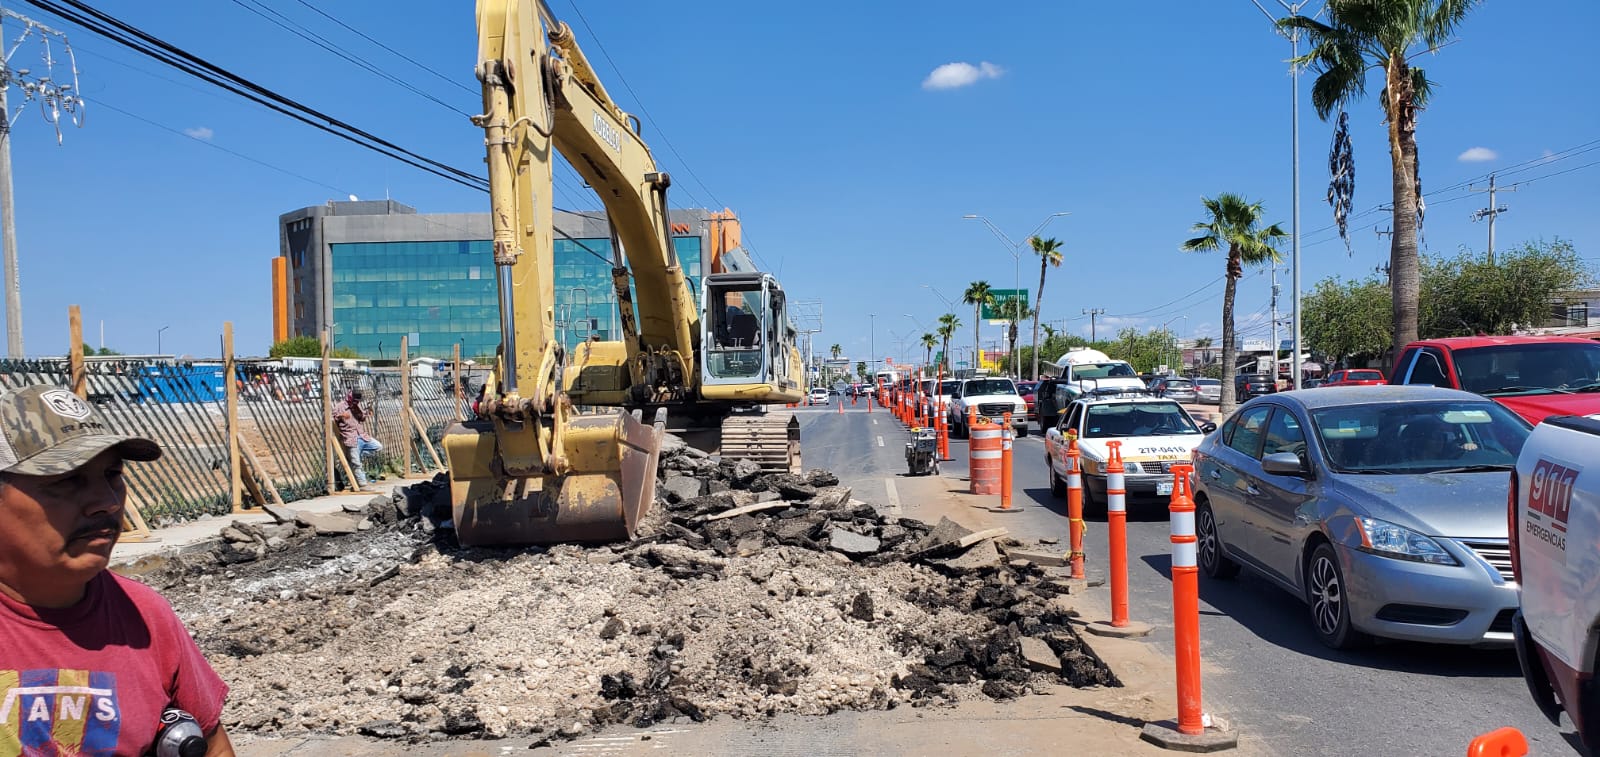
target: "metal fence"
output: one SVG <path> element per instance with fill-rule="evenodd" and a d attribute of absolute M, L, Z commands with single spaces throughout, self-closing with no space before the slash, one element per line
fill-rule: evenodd
<path fill-rule="evenodd" d="M 223 362 L 182 362 L 136 359 L 91 359 L 84 364 L 86 394 L 115 433 L 147 437 L 159 443 L 164 453 L 158 461 L 130 464 L 125 468 L 131 501 L 151 527 L 232 510 L 226 393 Z M 274 489 L 285 502 L 329 493 L 321 371 L 292 370 L 273 363 L 237 363 L 237 433 L 243 459 L 242 476 L 254 477 L 260 487 Z M 477 389 L 470 376 L 463 376 L 462 403 L 458 406 L 451 382 L 437 377 L 402 376 L 400 369 L 340 370 L 330 371 L 330 398 L 336 404 L 359 386 L 372 410 L 365 426 L 385 448 L 366 463 L 369 476 L 402 474 L 405 446 L 411 445 L 413 474 L 444 467 L 439 442 L 446 427 L 465 415 Z M 10 389 L 34 384 L 71 385 L 71 367 L 67 359 L 0 360 L 0 388 Z M 404 384 L 409 379 L 412 423 L 403 409 Z M 346 485 L 341 465 L 334 464 L 336 486 Z M 335 453 L 344 452 L 334 438 Z"/>

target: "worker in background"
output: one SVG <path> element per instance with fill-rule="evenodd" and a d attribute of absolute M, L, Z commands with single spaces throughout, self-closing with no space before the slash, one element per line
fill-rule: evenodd
<path fill-rule="evenodd" d="M 170 605 L 150 587 L 105 570 L 122 530 L 127 497 L 123 461 L 154 461 L 162 455 L 158 444 L 148 439 L 113 434 L 92 406 L 65 388 L 37 385 L 0 394 L 0 699 L 10 708 L 0 720 L 0 755 L 144 755 L 152 749 L 168 709 L 183 710 L 196 720 L 210 757 L 235 753 L 220 720 L 228 687 L 212 669 Z"/>
<path fill-rule="evenodd" d="M 377 453 L 383 449 L 383 445 L 370 435 L 364 427 L 367 415 L 362 405 L 364 394 L 358 387 L 350 392 L 344 403 L 334 408 L 334 420 L 342 445 L 345 449 L 358 489 L 368 490 L 370 485 L 363 463 L 364 455 Z"/>

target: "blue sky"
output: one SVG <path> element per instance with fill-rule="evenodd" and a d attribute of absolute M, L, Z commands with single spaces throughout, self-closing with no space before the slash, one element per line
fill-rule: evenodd
<path fill-rule="evenodd" d="M 735 2 L 582 4 L 586 28 L 568 0 L 553 0 L 625 109 L 647 112 L 645 138 L 674 179 L 674 206 L 731 206 L 744 219 L 747 242 L 797 300 L 821 300 L 824 325 L 816 350 L 840 342 L 851 358 L 896 355 L 947 307 L 930 288 L 954 299 L 974 279 L 1011 287 L 1014 259 L 985 226 L 961 216 L 982 213 L 1017 241 L 1053 211 L 1071 211 L 1046 231 L 1064 242 L 1067 263 L 1049 274 L 1043 319 L 1080 333 L 1089 330 L 1084 308 L 1105 308 L 1100 328 L 1170 326 L 1186 336 L 1219 334 L 1223 259 L 1177 252 L 1206 195 L 1231 190 L 1265 202 L 1269 220 L 1291 224 L 1288 47 L 1249 0 L 1082 3 L 826 2 L 807 5 Z M 330 199 L 392 197 L 427 212 L 484 211 L 487 197 L 383 158 L 214 90 L 43 13 L 23 0 L 6 6 L 68 31 L 89 102 L 85 127 L 68 129 L 62 147 L 35 109 L 17 119 L 13 144 L 27 353 L 58 354 L 66 347 L 66 306 L 82 305 L 87 341 L 128 352 L 154 352 L 159 328 L 165 351 L 215 356 L 222 320 L 234 321 L 240 353 L 264 353 L 270 338 L 269 260 L 277 252 L 276 219 L 281 212 Z M 1439 86 L 1418 127 L 1423 187 L 1443 187 L 1600 138 L 1600 69 L 1584 52 L 1600 22 L 1600 5 L 1587 0 L 1499 1 L 1478 8 L 1448 48 L 1419 60 Z M 482 161 L 481 134 L 464 117 L 292 36 L 244 7 L 256 0 L 100 1 L 96 6 L 220 65 L 431 157 L 475 171 Z M 374 47 L 294 0 L 258 0 L 463 112 L 477 112 L 471 3 L 307 1 L 447 77 L 448 81 Z M 1600 259 L 1600 167 L 1598 149 L 1522 171 L 1505 182 L 1556 174 L 1503 196 L 1496 246 L 1560 236 Z M 1303 286 L 1330 275 L 1365 276 L 1387 259 L 1386 213 L 1356 220 L 1351 253 L 1334 236 L 1324 196 L 1329 128 L 1311 112 L 1305 75 L 1301 115 Z M 1378 105 L 1370 99 L 1352 109 L 1360 212 L 1388 201 L 1389 170 Z M 1487 229 L 1468 217 L 1486 198 L 1453 190 L 1431 196 L 1425 243 L 1437 254 L 1484 247 Z M 1266 276 L 1251 272 L 1240 286 L 1237 314 L 1243 334 L 1265 336 Z M 966 86 L 924 87 L 934 69 L 955 62 L 972 67 Z M 564 169 L 558 204 L 578 209 L 596 207 Z M 37 68 L 37 50 L 24 45 L 12 66 Z M 1022 286 L 1035 288 L 1038 262 L 1022 259 Z M 962 345 L 971 341 L 971 311 L 958 305 Z M 1459 158 L 1474 147 L 1493 155 L 1485 161 Z M 1287 314 L 1288 269 L 1280 271 Z"/>

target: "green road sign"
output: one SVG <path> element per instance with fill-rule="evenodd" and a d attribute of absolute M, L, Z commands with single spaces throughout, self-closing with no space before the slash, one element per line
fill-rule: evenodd
<path fill-rule="evenodd" d="M 994 305 L 984 305 L 979 313 L 982 320 L 1001 321 L 1007 319 L 1014 306 L 1014 299 L 1020 299 L 1020 310 L 1026 312 L 1029 308 L 1028 289 L 992 289 L 991 293 L 993 297 Z"/>

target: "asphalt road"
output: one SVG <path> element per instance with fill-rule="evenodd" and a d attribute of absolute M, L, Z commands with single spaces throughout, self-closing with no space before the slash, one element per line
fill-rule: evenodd
<path fill-rule="evenodd" d="M 1485 650 L 1395 642 L 1354 653 L 1330 651 L 1315 640 L 1304 603 L 1245 570 L 1239 578 L 1223 582 L 1201 578 L 1201 631 L 1205 707 L 1263 741 L 1271 752 L 1286 755 L 1462 755 L 1473 737 L 1502 726 L 1518 727 L 1528 738 L 1534 755 L 1573 754 L 1579 750 L 1569 722 L 1555 728 L 1532 705 L 1512 650 Z M 1149 639 L 1171 652 L 1170 530 L 1165 503 L 1130 503 L 1128 531 L 1130 618 L 1156 626 Z M 1034 431 L 1014 443 L 1013 524 L 1007 527 L 1020 538 L 1057 537 L 1066 548 L 1066 502 L 1050 496 L 1043 439 Z M 1085 547 L 1089 579 L 1105 578 L 1106 523 L 1103 518 L 1088 520 Z M 952 480 L 966 480 L 966 442 L 951 439 L 952 461 L 941 463 L 941 474 Z M 891 418 L 874 414 L 881 429 Z"/>

